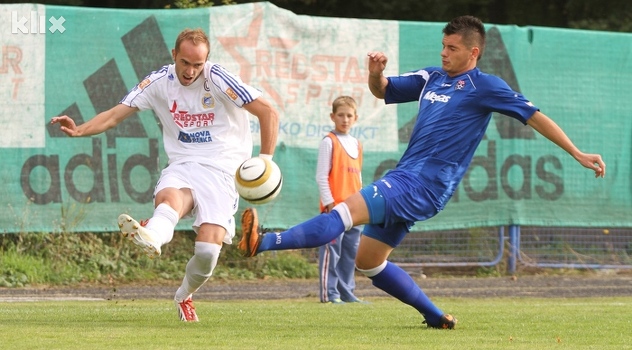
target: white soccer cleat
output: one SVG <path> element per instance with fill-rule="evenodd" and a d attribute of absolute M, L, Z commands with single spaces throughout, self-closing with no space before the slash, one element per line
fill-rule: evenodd
<path fill-rule="evenodd" d="M 150 259 L 152 259 L 161 255 L 161 246 L 154 237 L 155 233 L 144 227 L 145 222 L 139 223 L 127 214 L 121 214 L 118 218 L 118 225 L 123 235 L 137 245 L 143 248 L 143 249 Z"/>

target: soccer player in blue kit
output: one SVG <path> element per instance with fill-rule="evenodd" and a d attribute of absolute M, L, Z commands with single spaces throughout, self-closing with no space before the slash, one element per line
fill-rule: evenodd
<path fill-rule="evenodd" d="M 558 125 L 543 113 L 521 94 L 514 91 L 499 77 L 483 73 L 476 66 L 485 48 L 485 27 L 479 19 L 471 16 L 460 16 L 450 21 L 444 28 L 441 55 L 441 67 L 431 67 L 388 78 L 383 75 L 388 59 L 382 52 L 368 52 L 369 88 L 377 98 L 383 98 L 387 104 L 419 101 L 419 111 L 408 147 L 396 167 L 378 180 L 364 188 L 333 208 L 330 213 L 322 214 L 285 231 L 260 234 L 256 211 L 250 207 L 242 215 L 242 237 L 239 246 L 245 256 L 253 256 L 264 251 L 317 247 L 328 242 L 355 225 L 365 224 L 356 258 L 356 268 L 372 280 L 373 285 L 414 308 L 422 314 L 428 327 L 450 329 L 455 327 L 458 319 L 436 307 L 410 276 L 401 268 L 387 260 L 391 252 L 401 242 L 415 222 L 430 219 L 444 208 L 464 175 L 490 121 L 492 112 L 499 112 L 514 118 L 531 127 L 567 152 L 583 166 L 594 171 L 596 177 L 605 177 L 605 164 L 599 154 L 586 154 L 577 148 Z"/>

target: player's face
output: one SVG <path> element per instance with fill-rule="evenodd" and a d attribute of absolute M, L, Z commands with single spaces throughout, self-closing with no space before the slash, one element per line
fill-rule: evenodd
<path fill-rule="evenodd" d="M 347 106 L 339 106 L 336 110 L 336 112 L 330 114 L 331 119 L 335 125 L 335 130 L 339 133 L 344 134 L 348 134 L 351 128 L 357 120 L 356 112 L 354 108 Z"/>
<path fill-rule="evenodd" d="M 441 52 L 442 64 L 442 68 L 447 72 L 449 76 L 455 76 L 463 73 L 476 67 L 476 59 L 478 51 L 476 47 L 469 49 L 463 43 L 461 35 L 455 34 L 451 35 L 444 35 L 442 43 L 443 47 Z"/>
<path fill-rule="evenodd" d="M 202 73 L 208 54 L 208 50 L 205 44 L 201 44 L 195 45 L 192 41 L 186 40 L 181 43 L 178 51 L 172 49 L 172 53 L 175 64 L 175 68 L 178 79 L 182 85 L 187 86 L 193 83 Z"/>

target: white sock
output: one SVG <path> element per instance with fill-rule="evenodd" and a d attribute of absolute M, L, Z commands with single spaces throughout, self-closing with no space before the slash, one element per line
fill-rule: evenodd
<path fill-rule="evenodd" d="M 342 202 L 335 206 L 333 210 L 339 211 L 338 212 L 342 220 L 345 227 L 345 231 L 347 231 L 351 229 L 354 225 L 353 226 L 353 221 L 348 207 L 346 203 Z"/>
<path fill-rule="evenodd" d="M 370 269 L 364 270 L 357 268 L 356 269 L 360 272 L 362 273 L 369 278 L 375 276 L 385 269 L 386 265 L 387 265 L 387 261 L 384 261 L 382 264 L 374 268 Z"/>
<path fill-rule="evenodd" d="M 162 203 L 155 208 L 153 215 L 148 221 L 145 227 L 150 230 L 156 233 L 158 238 L 162 245 L 170 242 L 173 237 L 175 226 L 177 225 L 179 218 L 179 214 L 172 208 L 166 204 Z"/>
<path fill-rule="evenodd" d="M 195 243 L 194 255 L 187 264 L 185 274 L 185 276 L 181 285 L 176 292 L 175 299 L 176 301 L 180 302 L 186 299 L 201 287 L 210 277 L 217 264 L 222 246 L 214 243 L 200 242 L 199 241 Z"/>

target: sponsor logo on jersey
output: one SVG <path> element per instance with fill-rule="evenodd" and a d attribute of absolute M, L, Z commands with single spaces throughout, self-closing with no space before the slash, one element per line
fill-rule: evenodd
<path fill-rule="evenodd" d="M 204 87 L 205 91 L 210 91 L 209 80 L 207 79 L 205 79 L 204 83 Z"/>
<path fill-rule="evenodd" d="M 209 130 L 205 130 L 203 131 L 188 133 L 181 131 L 179 132 L 178 139 L 180 142 L 187 143 L 205 143 L 212 142 L 212 138 Z"/>
<path fill-rule="evenodd" d="M 455 90 L 460 90 L 464 88 L 466 83 L 465 82 L 464 80 L 460 80 L 456 83 Z"/>
<path fill-rule="evenodd" d="M 429 91 L 425 94 L 423 99 L 430 101 L 432 103 L 436 102 L 440 102 L 447 103 L 450 99 L 452 97 L 445 95 L 439 95 L 437 94 L 433 91 Z"/>
<path fill-rule="evenodd" d="M 210 108 L 214 108 L 215 103 L 214 99 L 210 93 L 206 93 L 202 98 L 202 105 L 203 107 L 208 109 Z"/>
<path fill-rule="evenodd" d="M 203 127 L 213 125 L 214 119 L 214 113 L 204 113 L 192 114 L 185 111 L 179 111 L 172 114 L 173 119 L 176 124 L 183 128 L 192 127 Z"/>
<path fill-rule="evenodd" d="M 214 121 L 215 114 L 211 112 L 212 113 L 190 113 L 185 110 L 178 110 L 177 101 L 174 101 L 171 109 L 170 110 L 173 120 L 175 124 L 182 128 L 203 127 L 209 126 L 213 125 Z M 214 104 L 214 100 L 210 102 Z"/>
<path fill-rule="evenodd" d="M 142 91 L 146 87 L 151 83 L 151 80 L 148 78 L 146 78 L 138 84 L 138 89 Z"/>
<path fill-rule="evenodd" d="M 375 185 L 371 186 L 373 187 L 373 193 L 372 198 L 375 198 L 379 196 L 379 191 L 377 186 Z"/>
<path fill-rule="evenodd" d="M 237 100 L 238 96 L 233 89 L 229 87 L 226 91 L 225 91 L 228 96 L 233 100 Z"/>
<path fill-rule="evenodd" d="M 169 80 L 172 81 L 173 81 L 175 77 L 174 76 L 173 74 L 169 74 L 168 77 Z"/>

